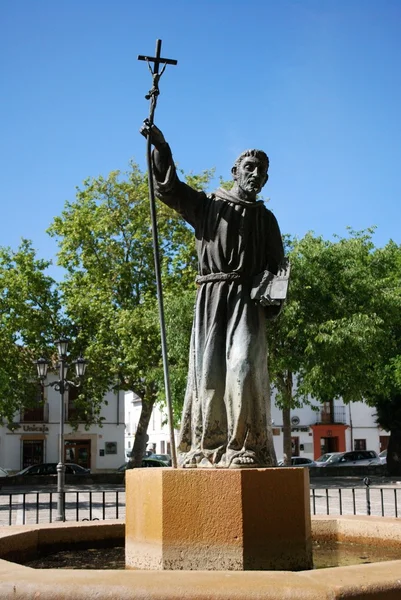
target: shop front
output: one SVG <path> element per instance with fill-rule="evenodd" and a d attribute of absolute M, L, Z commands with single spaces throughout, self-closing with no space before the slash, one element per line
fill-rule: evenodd
<path fill-rule="evenodd" d="M 91 468 L 91 439 L 75 439 L 73 440 L 65 440 L 64 447 L 64 459 L 66 463 L 75 463 L 85 468 Z"/>

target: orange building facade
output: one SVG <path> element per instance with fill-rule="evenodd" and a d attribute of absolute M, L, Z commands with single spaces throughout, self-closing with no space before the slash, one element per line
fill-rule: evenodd
<path fill-rule="evenodd" d="M 348 429 L 348 425 L 344 424 L 325 423 L 325 424 L 310 425 L 313 432 L 313 449 L 314 459 L 316 459 L 328 452 L 341 452 L 346 451 L 346 429 Z"/>

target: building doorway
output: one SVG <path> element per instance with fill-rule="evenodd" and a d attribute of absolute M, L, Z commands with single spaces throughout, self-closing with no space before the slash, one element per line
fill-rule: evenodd
<path fill-rule="evenodd" d="M 91 468 L 91 440 L 66 440 L 64 448 L 64 459 L 66 463 L 75 463 L 85 468 Z"/>
<path fill-rule="evenodd" d="M 292 436 L 291 439 L 291 456 L 299 456 L 299 437 L 297 436 Z"/>
<path fill-rule="evenodd" d="M 321 455 L 322 455 L 326 453 L 338 452 L 339 445 L 338 441 L 339 443 L 338 437 L 322 437 L 320 441 L 321 451 Z"/>
<path fill-rule="evenodd" d="M 44 440 L 23 440 L 22 455 L 22 467 L 23 469 L 30 466 L 39 464 L 44 462 Z"/>

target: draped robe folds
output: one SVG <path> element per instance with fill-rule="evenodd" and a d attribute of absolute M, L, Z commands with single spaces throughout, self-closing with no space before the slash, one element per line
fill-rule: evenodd
<path fill-rule="evenodd" d="M 169 148 L 167 144 L 163 151 L 153 151 L 155 191 L 160 200 L 177 211 L 195 230 L 199 268 L 198 285 L 190 347 L 188 379 L 178 444 L 178 465 L 186 467 L 234 467 L 241 463 L 238 457 L 250 458 L 250 463 L 241 466 L 272 466 L 276 464 L 271 425 L 270 390 L 267 363 L 266 319 L 274 318 L 280 310 L 280 306 L 263 306 L 250 299 L 253 277 L 267 269 L 275 274 L 284 256 L 281 235 L 276 219 L 261 201 L 245 202 L 222 188 L 209 195 L 193 189 L 178 179 Z"/>

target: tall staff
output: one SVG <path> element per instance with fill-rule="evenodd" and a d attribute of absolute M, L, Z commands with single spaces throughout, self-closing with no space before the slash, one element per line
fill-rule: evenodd
<path fill-rule="evenodd" d="M 147 156 L 149 196 L 151 214 L 153 245 L 155 270 L 160 324 L 163 366 L 166 398 L 168 413 L 172 459 L 173 468 L 177 468 L 177 458 L 174 433 L 172 403 L 171 399 L 167 349 L 161 276 L 159 252 L 159 246 L 156 213 L 156 209 L 153 178 L 153 171 L 151 151 L 151 135 L 147 136 Z M 176 65 L 178 61 L 161 57 L 161 50 L 162 40 L 156 40 L 156 57 L 139 55 L 138 60 L 146 61 L 152 76 L 153 86 L 145 98 L 150 100 L 150 107 L 149 116 L 145 123 L 150 129 L 154 124 L 154 117 L 159 91 L 159 81 L 164 72 L 167 65 Z M 161 72 L 159 72 L 160 65 L 163 65 Z"/>

